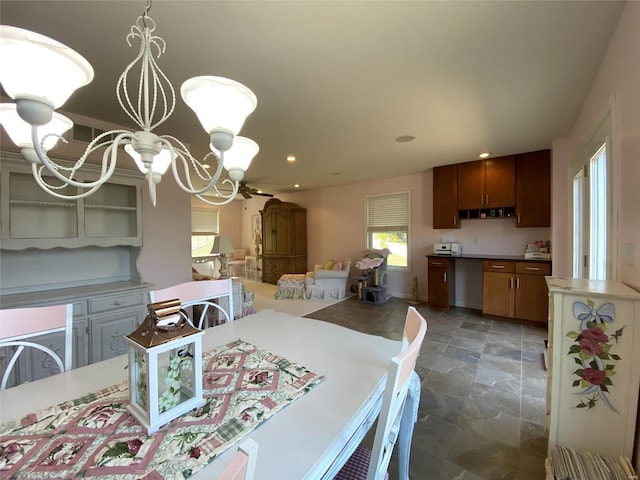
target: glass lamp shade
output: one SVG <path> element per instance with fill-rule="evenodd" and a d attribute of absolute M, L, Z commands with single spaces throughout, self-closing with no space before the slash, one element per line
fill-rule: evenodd
<path fill-rule="evenodd" d="M 206 132 L 210 133 L 217 130 L 223 130 L 230 131 L 235 135 L 240 131 L 247 117 L 255 110 L 257 103 L 257 98 L 251 90 L 238 82 L 223 77 L 209 76 L 199 76 L 186 80 L 181 87 L 181 94 L 184 101 L 196 114 Z"/>
<path fill-rule="evenodd" d="M 91 82 L 94 75 L 93 69 L 86 59 L 70 48 L 50 38 L 30 31 L 7 25 L 0 25 L 0 64 L 5 65 L 0 71 L 0 82 L 8 95 L 14 99 L 21 98 L 34 98 L 43 101 L 56 109 L 63 105 L 75 90 Z"/>
<path fill-rule="evenodd" d="M 224 153 L 224 168 L 228 171 L 236 169 L 241 170 L 244 172 L 248 169 L 252 161 L 252 160 L 259 151 L 259 147 L 256 142 L 248 138 L 240 136 L 233 137 L 234 138 L 232 147 Z M 211 143 L 210 147 L 213 151 L 217 151 Z"/>
<path fill-rule="evenodd" d="M 152 166 L 152 172 L 162 175 L 166 172 L 175 157 L 175 153 L 172 159 L 171 153 L 167 148 L 162 148 L 160 153 L 154 156 Z M 125 151 L 131 156 L 139 170 L 145 175 L 148 171 L 147 167 L 143 164 L 140 153 L 136 152 L 131 144 L 126 144 L 124 147 Z"/>
<path fill-rule="evenodd" d="M 217 235 L 214 239 L 213 247 L 210 253 L 215 254 L 225 255 L 231 253 L 235 251 L 228 237 L 221 235 Z"/>
<path fill-rule="evenodd" d="M 15 104 L 8 103 L 4 104 L 0 104 L 0 122 L 15 145 L 21 148 L 33 148 L 31 130 L 31 126 L 18 115 Z M 68 118 L 54 111 L 52 120 L 47 124 L 38 127 L 38 137 L 43 143 L 43 148 L 47 151 L 54 147 L 57 143 L 61 135 L 73 127 L 73 122 Z"/>

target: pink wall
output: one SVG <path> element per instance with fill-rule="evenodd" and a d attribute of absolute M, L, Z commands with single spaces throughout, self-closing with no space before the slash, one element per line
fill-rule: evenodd
<path fill-rule="evenodd" d="M 525 244 L 539 239 L 546 240 L 550 238 L 549 228 L 516 228 L 514 219 L 463 220 L 459 230 L 433 230 L 432 225 L 432 170 L 411 175 L 282 195 L 277 195 L 281 200 L 294 202 L 307 209 L 308 267 L 331 258 L 335 259 L 350 258 L 355 261 L 361 258 L 366 245 L 365 226 L 365 196 L 411 190 L 410 270 L 406 272 L 390 272 L 388 276 L 388 286 L 390 294 L 406 298 L 411 296 L 414 275 L 418 277 L 420 299 L 426 299 L 427 288 L 426 254 L 432 252 L 433 244 L 440 241 L 443 234 L 454 235 L 457 241 L 462 244 L 464 252 L 475 253 L 521 255 L 524 251 Z M 478 307 L 481 284 L 469 285 L 466 281 L 465 290 L 458 289 L 457 305 Z M 251 215 L 263 207 L 265 199 L 257 198 L 245 201 L 245 218 L 243 224 L 249 224 Z M 459 275 L 465 275 L 463 267 Z"/>
<path fill-rule="evenodd" d="M 619 183 L 615 189 L 620 201 L 619 217 L 618 256 L 617 263 L 619 280 L 640 291 L 639 245 L 640 233 L 640 192 L 640 42 L 640 2 L 628 2 L 622 15 L 618 26 L 596 78 L 569 137 L 554 142 L 553 195 L 553 237 L 556 250 L 554 274 L 571 275 L 571 228 L 570 221 L 571 198 L 570 193 L 571 179 L 568 174 L 568 165 L 572 159 L 578 158 L 586 141 L 595 129 L 600 118 L 614 98 L 617 116 L 614 120 L 614 156 L 619 165 Z M 635 251 L 633 265 L 625 264 L 625 249 Z"/>

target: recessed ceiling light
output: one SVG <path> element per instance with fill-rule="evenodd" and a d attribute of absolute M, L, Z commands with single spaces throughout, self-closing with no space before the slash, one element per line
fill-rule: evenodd
<path fill-rule="evenodd" d="M 210 165 L 206 164 L 204 164 L 201 166 L 205 169 L 210 169 Z"/>
<path fill-rule="evenodd" d="M 301 186 L 298 184 L 294 184 L 294 186 L 293 184 L 294 188 L 298 188 Z"/>
<path fill-rule="evenodd" d="M 292 155 L 290 155 L 286 157 L 286 160 L 289 162 L 294 162 L 296 161 L 296 157 Z"/>
<path fill-rule="evenodd" d="M 487 158 L 492 154 L 489 152 L 483 152 L 478 155 L 479 158 Z"/>
<path fill-rule="evenodd" d="M 401 143 L 405 143 L 413 141 L 416 137 L 415 136 L 407 135 L 401 135 L 403 136 L 398 136 L 395 140 L 396 142 Z"/>

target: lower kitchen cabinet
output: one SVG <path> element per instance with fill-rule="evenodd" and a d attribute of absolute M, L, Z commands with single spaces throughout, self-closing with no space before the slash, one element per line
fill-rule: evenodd
<path fill-rule="evenodd" d="M 548 307 L 548 299 L 545 275 L 551 275 L 551 263 L 545 262 L 484 260 L 483 265 L 483 314 L 534 321 L 543 323 L 547 323 Z"/>
<path fill-rule="evenodd" d="M 448 310 L 450 305 L 454 304 L 454 290 L 455 286 L 454 281 L 455 262 L 449 258 L 432 257 L 428 257 L 428 303 L 429 307 Z"/>
<path fill-rule="evenodd" d="M 148 288 L 134 282 L 119 282 L 119 284 L 102 286 L 107 291 L 88 294 L 89 290 L 101 290 L 97 287 L 84 287 L 58 290 L 55 294 L 50 292 L 40 292 L 33 294 L 8 295 L 2 297 L 3 308 L 13 308 L 70 303 L 74 303 L 73 368 L 77 368 L 127 353 L 123 336 L 132 332 L 144 320 L 148 298 Z M 49 356 L 36 349 L 28 349 L 21 356 L 7 385 L 11 386 L 29 381 L 34 381 L 58 373 L 58 367 Z M 63 358 L 64 346 L 64 333 L 57 333 L 37 337 L 34 341 L 50 348 Z M 12 352 L 8 349 L 0 349 L 0 376 L 4 373 L 7 362 Z M 33 301 L 28 300 L 33 295 Z"/>

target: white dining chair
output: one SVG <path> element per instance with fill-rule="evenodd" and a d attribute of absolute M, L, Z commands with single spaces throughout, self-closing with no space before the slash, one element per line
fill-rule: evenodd
<path fill-rule="evenodd" d="M 198 315 L 198 321 L 192 318 L 188 318 L 194 327 L 202 329 L 209 312 L 213 309 L 220 310 L 228 323 L 233 319 L 232 307 L 233 302 L 230 295 L 232 287 L 232 279 L 224 279 L 222 280 L 215 280 L 193 281 L 180 284 L 162 289 L 149 291 L 150 299 L 152 303 L 175 299 L 180 299 L 182 308 L 197 306 L 202 308 Z M 229 295 L 229 311 L 227 311 L 212 300 L 221 297 Z"/>
<path fill-rule="evenodd" d="M 238 450 L 230 462 L 218 478 L 218 480 L 253 480 L 255 473 L 255 469 L 258 451 L 258 443 L 252 439 L 248 438 L 239 445 Z"/>
<path fill-rule="evenodd" d="M 379 480 L 388 478 L 387 469 L 398 435 L 411 377 L 427 330 L 427 322 L 414 307 L 409 307 L 406 317 L 403 336 L 403 349 L 401 353 L 391 359 L 388 371 L 381 409 L 378 419 L 372 451 L 362 445 L 358 446 L 342 468 L 335 477 L 336 480 Z M 404 465 L 405 471 L 408 479 L 408 465 Z"/>
<path fill-rule="evenodd" d="M 53 359 L 59 369 L 59 373 L 72 369 L 73 304 L 47 306 L 24 308 L 4 309 L 0 310 L 0 348 L 11 347 L 16 347 L 8 361 L 0 383 L 0 390 L 5 389 L 13 369 L 20 356 L 26 348 L 40 350 Z M 39 336 L 59 332 L 64 332 L 64 362 L 61 356 L 50 348 L 35 342 L 34 339 Z"/>

